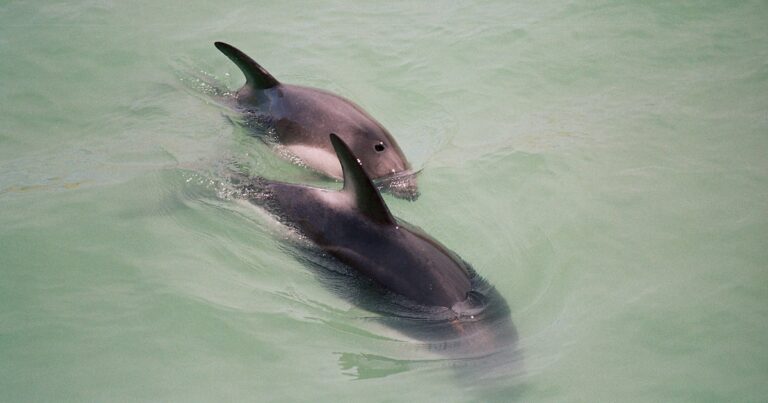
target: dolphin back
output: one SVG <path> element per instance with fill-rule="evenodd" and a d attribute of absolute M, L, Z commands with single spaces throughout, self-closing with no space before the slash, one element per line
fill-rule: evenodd
<path fill-rule="evenodd" d="M 214 42 L 215 46 L 231 60 L 234 62 L 243 73 L 246 78 L 246 86 L 256 89 L 262 90 L 271 88 L 281 84 L 272 75 L 247 55 L 233 46 L 223 42 Z"/>

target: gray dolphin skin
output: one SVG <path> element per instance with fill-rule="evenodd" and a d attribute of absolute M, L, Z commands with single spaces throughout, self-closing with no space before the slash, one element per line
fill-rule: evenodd
<path fill-rule="evenodd" d="M 285 223 L 293 227 L 326 252 L 364 277 L 370 279 L 383 288 L 419 306 L 430 307 L 431 312 L 438 312 L 444 326 L 424 326 L 425 321 L 419 320 L 422 330 L 447 329 L 448 338 L 456 340 L 468 335 L 475 337 L 469 353 L 476 353 L 480 344 L 485 351 L 501 348 L 517 336 L 508 319 L 508 309 L 502 297 L 482 280 L 465 261 L 421 230 L 393 217 L 374 184 L 363 169 L 363 160 L 357 157 L 338 135 L 330 134 L 330 142 L 334 148 L 343 170 L 343 188 L 338 191 L 272 181 L 261 178 L 249 180 L 243 187 L 243 193 L 250 202 L 263 207 Z M 411 326 L 412 332 L 424 337 L 424 332 Z M 493 316 L 484 324 L 477 321 L 484 316 Z M 497 306 L 493 309 L 484 309 L 491 303 Z"/>
<path fill-rule="evenodd" d="M 389 132 L 377 121 L 356 104 L 335 94 L 319 89 L 281 83 L 251 58 L 237 48 L 222 42 L 215 42 L 215 46 L 238 66 L 246 78 L 246 83 L 235 93 L 236 107 L 248 117 L 273 128 L 278 141 L 310 168 L 332 178 L 341 179 L 342 172 L 327 133 L 336 133 L 363 162 L 363 168 L 369 177 L 373 178 L 380 187 L 398 197 L 414 200 L 418 195 L 414 176 L 407 160 L 400 148 Z"/>

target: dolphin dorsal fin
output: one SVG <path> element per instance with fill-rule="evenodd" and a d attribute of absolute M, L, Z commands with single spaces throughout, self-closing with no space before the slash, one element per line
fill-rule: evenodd
<path fill-rule="evenodd" d="M 335 134 L 331 132 L 330 136 L 331 142 L 342 166 L 344 183 L 342 192 L 347 192 L 353 195 L 357 209 L 369 218 L 378 223 L 396 225 L 396 221 L 385 204 L 379 192 L 369 177 L 364 171 L 360 161 L 351 151 L 347 145 Z"/>
<path fill-rule="evenodd" d="M 280 84 L 275 78 L 256 62 L 240 50 L 224 42 L 214 42 L 215 46 L 238 66 L 246 78 L 246 85 L 258 89 L 266 89 L 271 88 Z"/>

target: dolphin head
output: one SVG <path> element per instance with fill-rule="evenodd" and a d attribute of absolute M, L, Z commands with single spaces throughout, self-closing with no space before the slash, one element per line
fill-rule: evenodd
<path fill-rule="evenodd" d="M 378 187 L 400 198 L 415 200 L 419 195 L 416 182 L 416 175 L 399 146 L 386 129 L 376 122 L 367 127 L 357 128 L 352 135 L 345 136 L 343 139 L 360 162 L 365 171 Z"/>

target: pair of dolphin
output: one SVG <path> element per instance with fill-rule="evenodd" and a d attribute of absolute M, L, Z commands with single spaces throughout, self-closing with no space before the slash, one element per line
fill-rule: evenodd
<path fill-rule="evenodd" d="M 237 106 L 243 111 L 255 110 L 268 116 L 274 125 L 280 142 L 284 143 L 311 166 L 331 176 L 343 177 L 343 188 L 336 191 L 257 178 L 249 180 L 241 186 L 242 193 L 251 203 L 261 206 L 300 232 L 331 256 L 387 290 L 419 306 L 433 308 L 438 312 L 444 335 L 451 339 L 474 338 L 470 352 L 488 352 L 504 346 L 505 338 L 514 338 L 514 332 L 507 320 L 508 310 L 504 301 L 495 290 L 482 280 L 464 260 L 418 228 L 395 218 L 388 209 L 373 179 L 390 177 L 407 171 L 409 166 L 393 138 L 382 126 L 356 105 L 336 95 L 310 88 L 281 84 L 249 57 L 230 45 L 216 41 L 216 47 L 237 64 L 246 77 L 246 84 L 236 92 Z M 489 304 L 497 305 L 487 310 Z M 489 323 L 480 322 L 485 317 Z"/>

